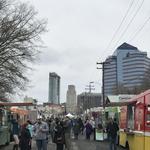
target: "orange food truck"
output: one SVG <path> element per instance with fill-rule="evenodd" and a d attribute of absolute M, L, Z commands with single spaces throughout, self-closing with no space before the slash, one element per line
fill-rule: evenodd
<path fill-rule="evenodd" d="M 120 115 L 120 137 L 119 144 L 129 150 L 150 150 L 150 90 L 148 90 L 136 96 L 129 100 L 122 102 L 121 102 L 117 104 L 121 106 Z"/>

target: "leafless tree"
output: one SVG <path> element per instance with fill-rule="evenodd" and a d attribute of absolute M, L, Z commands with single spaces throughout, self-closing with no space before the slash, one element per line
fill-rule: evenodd
<path fill-rule="evenodd" d="M 141 86 L 136 86 L 129 88 L 130 87 L 125 87 L 122 83 L 118 83 L 118 87 L 117 88 L 113 88 L 115 89 L 113 93 L 114 94 L 139 94 L 142 90 L 141 91 Z"/>
<path fill-rule="evenodd" d="M 25 71 L 30 68 L 29 67 L 26 62 L 32 62 L 34 61 L 39 51 L 39 47 L 41 46 L 41 34 L 46 31 L 46 22 L 45 20 L 41 20 L 37 18 L 37 13 L 33 7 L 27 4 L 19 2 L 15 3 L 7 0 L 0 0 L 0 93 L 11 94 L 15 93 L 18 89 L 24 90 L 23 89 L 25 88 L 25 84 L 29 81 L 27 77 L 25 75 Z"/>
<path fill-rule="evenodd" d="M 114 84 L 113 90 L 113 94 L 127 94 L 128 93 L 128 89 L 125 87 L 124 86 L 120 81 L 117 85 L 117 88 Z"/>

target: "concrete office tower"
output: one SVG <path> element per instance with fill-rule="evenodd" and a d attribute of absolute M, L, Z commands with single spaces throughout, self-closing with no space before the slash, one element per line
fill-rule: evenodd
<path fill-rule="evenodd" d="M 60 104 L 60 75 L 59 77 L 56 73 L 52 72 L 53 73 L 49 73 L 49 95 L 48 102 L 51 103 L 56 104 Z"/>
<path fill-rule="evenodd" d="M 104 66 L 104 90 L 105 96 L 110 94 L 114 94 L 116 90 L 117 89 L 118 89 L 120 85 L 129 89 L 132 89 L 136 87 L 137 86 L 141 85 L 143 76 L 144 76 L 145 71 L 149 68 L 150 64 L 150 60 L 147 56 L 147 53 L 145 52 L 141 52 L 138 48 L 133 46 L 126 43 L 124 43 L 116 49 L 113 55 L 108 57 L 105 61 L 106 62 Z"/>
<path fill-rule="evenodd" d="M 66 97 L 67 101 L 66 104 L 66 109 L 67 113 L 75 113 L 77 109 L 77 102 L 76 93 L 75 86 L 73 85 L 68 85 L 67 95 Z"/>
<path fill-rule="evenodd" d="M 85 110 L 96 107 L 101 107 L 103 103 L 102 102 L 102 94 L 100 93 L 93 93 L 86 92 L 79 94 L 77 97 L 77 103 L 78 113 L 83 113 Z"/>

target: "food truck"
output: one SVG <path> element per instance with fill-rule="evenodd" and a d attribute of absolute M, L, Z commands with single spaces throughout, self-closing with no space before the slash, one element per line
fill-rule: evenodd
<path fill-rule="evenodd" d="M 4 102 L 0 102 L 0 145 L 5 145 L 10 143 L 11 139 L 11 121 L 12 117 L 20 117 L 20 119 L 22 122 L 23 124 L 23 120 L 24 122 L 26 118 L 27 119 L 28 110 L 24 110 L 19 108 L 16 108 L 16 106 L 31 106 L 34 104 L 30 103 L 14 103 Z"/>
<path fill-rule="evenodd" d="M 120 108 L 119 104 L 125 101 L 125 102 L 134 97 L 136 95 L 126 94 L 121 94 L 117 95 L 109 95 L 107 96 L 105 101 L 106 105 L 105 110 L 105 117 L 106 123 L 105 123 L 106 125 L 109 120 L 109 118 L 116 119 L 116 121 L 119 125 L 120 115 Z M 118 133 L 117 140 L 117 145 L 119 142 L 119 135 Z"/>
<path fill-rule="evenodd" d="M 0 107 L 0 145 L 4 145 L 9 144 L 10 140 L 10 128 L 9 119 L 10 113 L 5 107 L 1 106 Z"/>
<path fill-rule="evenodd" d="M 129 150 L 150 150 L 150 90 L 148 90 L 138 95 L 127 101 L 124 101 L 117 104 L 116 102 L 116 105 L 121 106 L 120 111 L 120 139 L 119 144 Z"/>

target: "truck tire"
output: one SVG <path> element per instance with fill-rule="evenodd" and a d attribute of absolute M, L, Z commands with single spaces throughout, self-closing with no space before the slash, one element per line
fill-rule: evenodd
<path fill-rule="evenodd" d="M 126 144 L 126 150 L 130 150 L 128 142 Z"/>
<path fill-rule="evenodd" d="M 8 142 L 7 141 L 5 145 L 7 146 L 11 143 Z"/>

